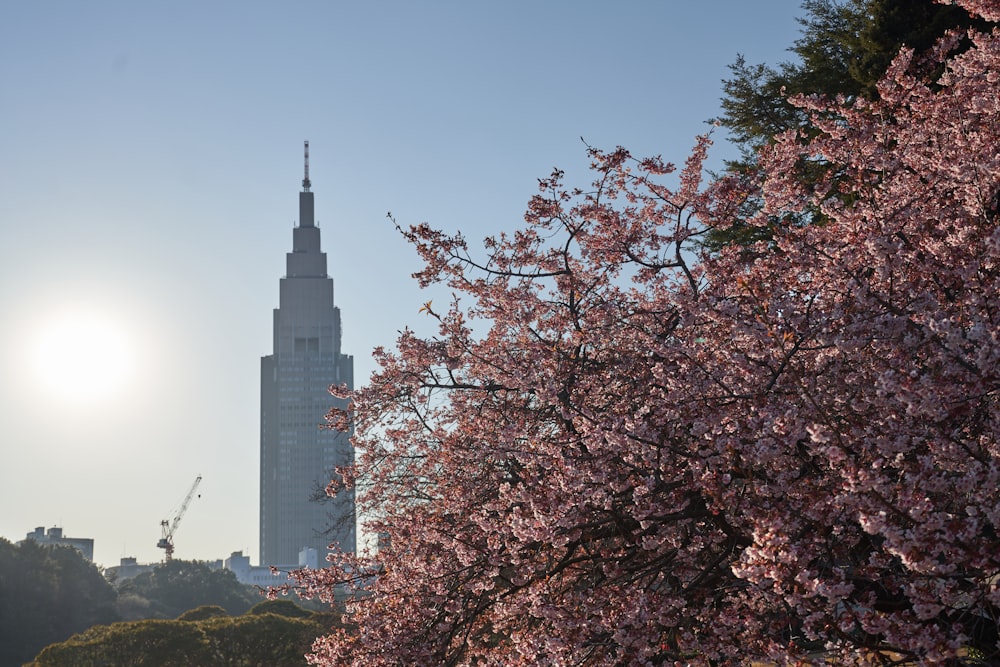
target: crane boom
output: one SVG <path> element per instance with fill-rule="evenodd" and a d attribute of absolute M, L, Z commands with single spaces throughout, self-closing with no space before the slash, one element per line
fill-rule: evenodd
<path fill-rule="evenodd" d="M 167 519 L 161 521 L 162 535 L 156 546 L 165 549 L 165 562 L 171 562 L 174 549 L 173 536 L 191 501 L 197 488 L 202 480 L 202 476 L 198 475 L 183 501 L 172 522 Z"/>

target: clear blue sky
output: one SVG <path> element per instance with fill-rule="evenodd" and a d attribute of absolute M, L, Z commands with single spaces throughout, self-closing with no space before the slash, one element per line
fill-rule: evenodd
<path fill-rule="evenodd" d="M 583 136 L 589 144 L 681 161 L 719 108 L 720 82 L 739 52 L 751 62 L 779 63 L 798 34 L 798 0 L 419 2 L 69 2 L 6 2 L 0 5 L 0 449 L 0 536 L 17 541 L 36 526 L 62 526 L 68 535 L 95 538 L 96 561 L 111 566 L 122 556 L 158 561 L 159 522 L 174 510 L 199 472 L 205 479 L 175 538 L 179 558 L 215 559 L 241 549 L 257 559 L 259 357 L 270 352 L 271 318 L 297 212 L 304 140 L 309 139 L 316 211 L 344 325 L 344 351 L 355 355 L 356 378 L 363 382 L 372 371 L 371 347 L 392 344 L 399 328 L 423 325 L 418 307 L 429 298 L 409 278 L 419 263 L 385 218 L 390 209 L 403 225 L 424 222 L 477 239 L 518 224 L 538 179 L 558 165 L 581 186 L 589 182 Z M 53 358 L 83 344 L 84 366 L 65 360 L 55 371 L 36 356 Z M 719 134 L 712 159 L 734 154 Z M 95 390 L 73 378 L 90 372 Z M 99 339 L 87 338 L 87 318 Z"/>

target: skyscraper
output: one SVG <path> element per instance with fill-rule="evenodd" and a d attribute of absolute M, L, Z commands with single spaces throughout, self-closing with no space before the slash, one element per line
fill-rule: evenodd
<path fill-rule="evenodd" d="M 333 468 L 353 461 L 353 451 L 346 434 L 320 428 L 325 414 L 336 401 L 327 391 L 331 384 L 345 384 L 353 388 L 353 356 L 341 354 L 341 322 L 339 309 L 334 306 L 334 284 L 327 272 L 326 254 L 320 250 L 320 230 L 314 222 L 314 199 L 309 178 L 308 141 L 305 145 L 305 172 L 299 199 L 299 222 L 293 230 L 293 249 L 286 256 L 286 275 L 280 280 L 279 307 L 273 311 L 273 353 L 261 358 L 260 493 L 260 556 L 262 565 L 295 565 L 303 547 L 315 548 L 323 555 L 328 545 L 336 542 L 343 551 L 355 551 L 354 492 L 342 492 L 334 499 L 319 501 L 314 497 L 329 481 Z"/>

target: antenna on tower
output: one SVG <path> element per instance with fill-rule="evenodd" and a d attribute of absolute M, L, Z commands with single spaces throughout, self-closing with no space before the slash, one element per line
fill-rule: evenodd
<path fill-rule="evenodd" d="M 302 182 L 303 190 L 305 192 L 309 192 L 311 185 L 309 177 L 309 141 L 304 141 L 304 178 Z"/>

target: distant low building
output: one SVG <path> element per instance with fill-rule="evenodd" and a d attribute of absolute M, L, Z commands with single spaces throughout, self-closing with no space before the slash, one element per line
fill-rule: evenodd
<path fill-rule="evenodd" d="M 105 575 L 109 580 L 116 582 L 121 582 L 135 577 L 142 573 L 152 571 L 158 564 L 140 564 L 135 557 L 121 557 L 119 565 L 106 568 Z"/>
<path fill-rule="evenodd" d="M 233 552 L 230 557 L 225 559 L 224 568 L 233 572 L 239 582 L 243 584 L 265 587 L 270 586 L 280 586 L 288 583 L 288 573 L 293 570 L 303 568 L 317 569 L 319 565 L 319 553 L 315 548 L 305 547 L 300 550 L 297 564 L 276 565 L 273 573 L 270 566 L 251 566 L 249 557 L 243 555 L 242 551 Z"/>
<path fill-rule="evenodd" d="M 88 561 L 93 562 L 94 542 L 93 538 L 80 538 L 64 537 L 62 527 L 52 527 L 46 531 L 44 527 L 37 527 L 34 531 L 27 533 L 25 541 L 30 540 L 39 544 L 59 546 L 69 546 L 78 550 L 84 557 Z"/>
<path fill-rule="evenodd" d="M 138 563 L 136 557 L 121 557 L 119 565 L 106 568 L 105 573 L 106 578 L 115 582 L 121 582 L 135 577 L 141 574 L 152 571 L 163 564 L 162 562 L 158 563 Z M 224 569 L 224 563 L 222 559 L 217 559 L 210 561 L 202 561 L 210 570 L 215 571 Z"/>

